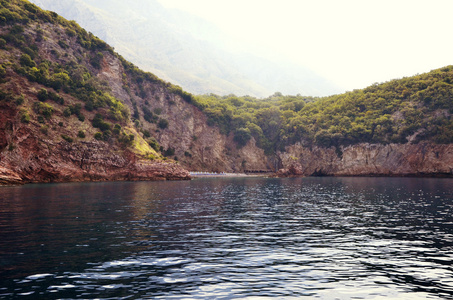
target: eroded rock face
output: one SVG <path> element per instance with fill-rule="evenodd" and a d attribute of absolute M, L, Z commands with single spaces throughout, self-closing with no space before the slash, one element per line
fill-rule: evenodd
<path fill-rule="evenodd" d="M 24 183 L 20 175 L 6 168 L 0 166 L 0 185 L 20 184 L 22 184 Z"/>
<path fill-rule="evenodd" d="M 5 122 L 13 123 L 12 130 L 2 130 L 3 139 L 8 141 L 9 145 L 0 152 L 0 184 L 16 184 L 32 182 L 57 182 L 80 181 L 105 181 L 128 180 L 181 180 L 190 179 L 189 172 L 176 163 L 167 163 L 160 161 L 153 161 L 142 159 L 130 150 L 116 147 L 102 141 L 79 141 L 70 143 L 61 139 L 57 141 L 41 133 L 39 128 L 33 124 L 24 124 L 17 122 L 14 117 L 4 121 L 0 126 L 4 126 Z"/>
<path fill-rule="evenodd" d="M 364 143 L 340 148 L 341 149 L 316 147 L 310 148 L 298 144 L 288 147 L 286 152 L 279 153 L 284 169 L 288 169 L 297 164 L 300 166 L 300 173 L 305 176 L 314 175 L 339 176 L 453 176 L 453 145 L 440 145 L 427 143 L 415 144 L 390 144 L 386 145 L 376 144 L 368 144 Z"/>
<path fill-rule="evenodd" d="M 129 151 L 113 151 L 109 145 L 103 142 L 92 142 L 73 144 L 63 141 L 50 147 L 42 146 L 32 140 L 29 144 L 33 147 L 24 147 L 20 145 L 15 149 L 2 154 L 1 161 L 4 167 L 0 169 L 0 182 L 7 183 L 50 182 L 89 181 L 149 180 L 185 180 L 190 179 L 190 173 L 176 163 L 155 162 L 138 158 L 135 154 Z"/>
<path fill-rule="evenodd" d="M 224 172 L 242 172 L 246 169 L 254 169 L 265 170 L 270 169 L 268 159 L 265 155 L 263 150 L 257 147 L 253 139 L 244 147 L 238 148 L 231 135 L 223 135 L 216 126 L 209 126 L 207 118 L 198 108 L 184 100 L 161 85 L 156 83 L 143 82 L 141 88 L 144 92 L 142 97 L 128 93 L 123 88 L 122 75 L 124 71 L 123 67 L 116 57 L 105 55 L 102 65 L 102 71 L 98 74 L 99 78 L 108 82 L 114 96 L 130 106 L 132 112 L 134 102 L 140 113 L 140 121 L 143 129 L 148 130 L 164 149 L 174 149 L 174 155 L 183 166 L 192 170 L 200 170 Z M 144 107 L 153 112 L 160 111 L 154 116 L 168 121 L 168 127 L 160 128 L 156 123 L 146 121 L 143 115 Z M 136 85 L 131 83 L 133 89 Z"/>

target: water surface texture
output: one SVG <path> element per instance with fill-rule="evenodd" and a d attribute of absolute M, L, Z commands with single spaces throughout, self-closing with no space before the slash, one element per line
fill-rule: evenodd
<path fill-rule="evenodd" d="M 453 299 L 453 179 L 391 178 L 309 178 L 287 179 L 245 178 L 209 178 L 183 182 L 134 182 L 47 184 L 0 188 L 0 299 L 301 299 Z"/>

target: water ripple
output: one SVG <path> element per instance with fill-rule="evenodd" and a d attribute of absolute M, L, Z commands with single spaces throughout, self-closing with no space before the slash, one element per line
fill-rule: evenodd
<path fill-rule="evenodd" d="M 53 206 L 46 215 L 47 222 L 58 226 L 35 226 L 31 234 L 24 234 L 42 215 L 27 211 L 27 206 L 21 207 L 22 213 L 7 216 L 14 226 L 6 225 L 5 219 L 0 219 L 0 226 L 6 230 L 5 241 L 11 248 L 2 248 L 1 264 L 7 269 L 0 290 L 0 298 L 66 299 L 85 298 L 120 299 L 298 299 L 302 297 L 317 299 L 453 299 L 453 218 L 453 194 L 450 180 L 431 179 L 359 178 L 305 178 L 301 179 L 208 179 L 182 183 L 122 183 L 88 186 L 95 187 L 89 194 L 91 200 L 78 207 L 65 198 L 72 211 Z M 64 186 L 56 185 L 54 194 L 63 193 Z M 117 195 L 118 199 L 110 197 L 105 201 L 106 187 L 109 195 Z M 73 202 L 87 201 L 83 200 L 74 196 Z"/>

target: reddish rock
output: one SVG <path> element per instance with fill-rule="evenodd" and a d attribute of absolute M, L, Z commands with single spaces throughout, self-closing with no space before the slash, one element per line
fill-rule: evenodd
<path fill-rule="evenodd" d="M 17 117 L 13 115 L 8 118 L 2 118 L 0 128 L 5 128 L 6 124 L 13 124 L 10 130 L 0 130 L 0 140 L 8 141 L 2 147 L 0 154 L 0 184 L 11 184 L 35 182 L 101 181 L 132 180 L 186 180 L 191 178 L 189 172 L 176 163 L 172 162 L 155 161 L 144 159 L 127 148 L 123 149 L 114 144 L 95 140 L 67 142 L 60 137 L 60 132 L 53 132 L 52 136 L 43 134 L 36 124 L 25 124 L 17 121 Z M 58 130 L 61 127 L 54 127 Z"/>
<path fill-rule="evenodd" d="M 285 168 L 278 170 L 277 174 L 277 177 L 292 177 L 303 176 L 305 175 L 303 171 L 302 167 L 299 163 L 295 162 L 292 163 L 292 164 L 287 167 L 289 168 Z"/>
<path fill-rule="evenodd" d="M 0 185 L 20 184 L 22 184 L 24 183 L 20 175 L 6 168 L 0 166 Z"/>
<path fill-rule="evenodd" d="M 298 170 L 305 176 L 315 175 L 338 176 L 442 176 L 453 177 L 453 144 L 444 145 L 427 143 L 413 144 L 387 144 L 389 145 L 363 143 L 346 147 L 341 147 L 340 149 L 315 147 L 310 148 L 297 144 L 286 148 L 286 152 L 278 153 L 283 165 L 287 169 L 294 165 L 296 159 L 299 166 Z"/>

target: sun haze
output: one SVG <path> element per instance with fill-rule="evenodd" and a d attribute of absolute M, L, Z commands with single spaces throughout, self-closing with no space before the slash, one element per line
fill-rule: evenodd
<path fill-rule="evenodd" d="M 236 40 L 236 49 L 245 50 L 264 57 L 285 60 L 308 67 L 330 80 L 345 90 L 365 87 L 375 82 L 380 82 L 424 72 L 447 65 L 452 64 L 453 42 L 450 38 L 451 21 L 450 15 L 453 10 L 453 1 L 438 0 L 428 1 L 384 0 L 374 1 L 352 0 L 341 1 L 333 0 L 310 1 L 300 0 L 282 0 L 278 1 L 260 0 L 216 0 L 159 0 L 164 6 L 183 10 L 208 20 Z"/>

